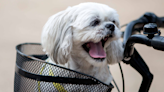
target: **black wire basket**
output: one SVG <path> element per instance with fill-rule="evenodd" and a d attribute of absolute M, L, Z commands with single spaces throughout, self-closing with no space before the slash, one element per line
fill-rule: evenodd
<path fill-rule="evenodd" d="M 72 70 L 56 65 L 46 62 L 47 56 L 42 50 L 42 48 L 40 44 L 38 43 L 24 43 L 16 46 L 17 53 L 16 62 L 15 73 L 14 88 L 14 92 L 109 92 L 112 90 L 113 86 L 112 84 L 108 85 L 107 85 L 93 77 L 76 71 Z"/>

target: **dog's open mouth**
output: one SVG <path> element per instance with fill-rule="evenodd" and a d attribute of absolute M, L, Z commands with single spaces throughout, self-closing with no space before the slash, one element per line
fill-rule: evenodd
<path fill-rule="evenodd" d="M 82 46 L 87 53 L 94 59 L 101 61 L 103 61 L 106 57 L 106 53 L 103 48 L 104 48 L 105 43 L 108 39 L 109 38 L 113 36 L 111 35 L 106 35 L 108 36 L 104 37 L 104 39 L 100 39 L 102 40 L 96 43 L 90 42 L 88 42 L 83 44 Z"/>

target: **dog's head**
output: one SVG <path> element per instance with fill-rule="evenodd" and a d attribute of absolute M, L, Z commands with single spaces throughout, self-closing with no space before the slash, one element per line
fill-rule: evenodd
<path fill-rule="evenodd" d="M 89 62 L 91 64 L 97 66 L 101 65 L 107 63 L 105 62 L 112 63 L 119 60 L 118 59 L 118 54 L 120 50 L 121 52 L 120 47 L 122 49 L 119 42 L 117 42 L 117 41 L 121 34 L 119 30 L 119 21 L 117 12 L 113 9 L 107 6 L 107 5 L 95 3 L 83 3 L 81 4 L 67 8 L 67 9 L 56 14 L 50 17 L 48 21 L 45 25 L 43 29 L 42 36 L 42 45 L 44 49 L 53 61 L 57 63 L 64 64 L 70 59 L 80 60 L 84 60 Z"/>

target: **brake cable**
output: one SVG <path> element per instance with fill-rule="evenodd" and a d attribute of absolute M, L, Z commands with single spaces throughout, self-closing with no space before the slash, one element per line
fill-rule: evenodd
<path fill-rule="evenodd" d="M 120 63 L 118 63 L 120 70 L 122 78 L 122 84 L 123 90 L 122 88 L 123 91 L 121 92 L 125 92 L 125 84 L 123 72 L 122 68 Z M 119 92 L 120 92 L 120 91 L 113 77 L 114 86 L 115 85 L 118 91 Z M 121 28 L 127 26 L 127 24 L 125 24 L 121 26 Z"/>

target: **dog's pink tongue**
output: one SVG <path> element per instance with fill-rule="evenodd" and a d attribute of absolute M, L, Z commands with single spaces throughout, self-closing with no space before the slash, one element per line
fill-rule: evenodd
<path fill-rule="evenodd" d="M 91 57 L 96 58 L 105 58 L 106 56 L 106 54 L 102 46 L 102 42 L 101 41 L 97 43 L 90 42 L 89 45 L 90 43 L 90 48 L 89 53 Z"/>

